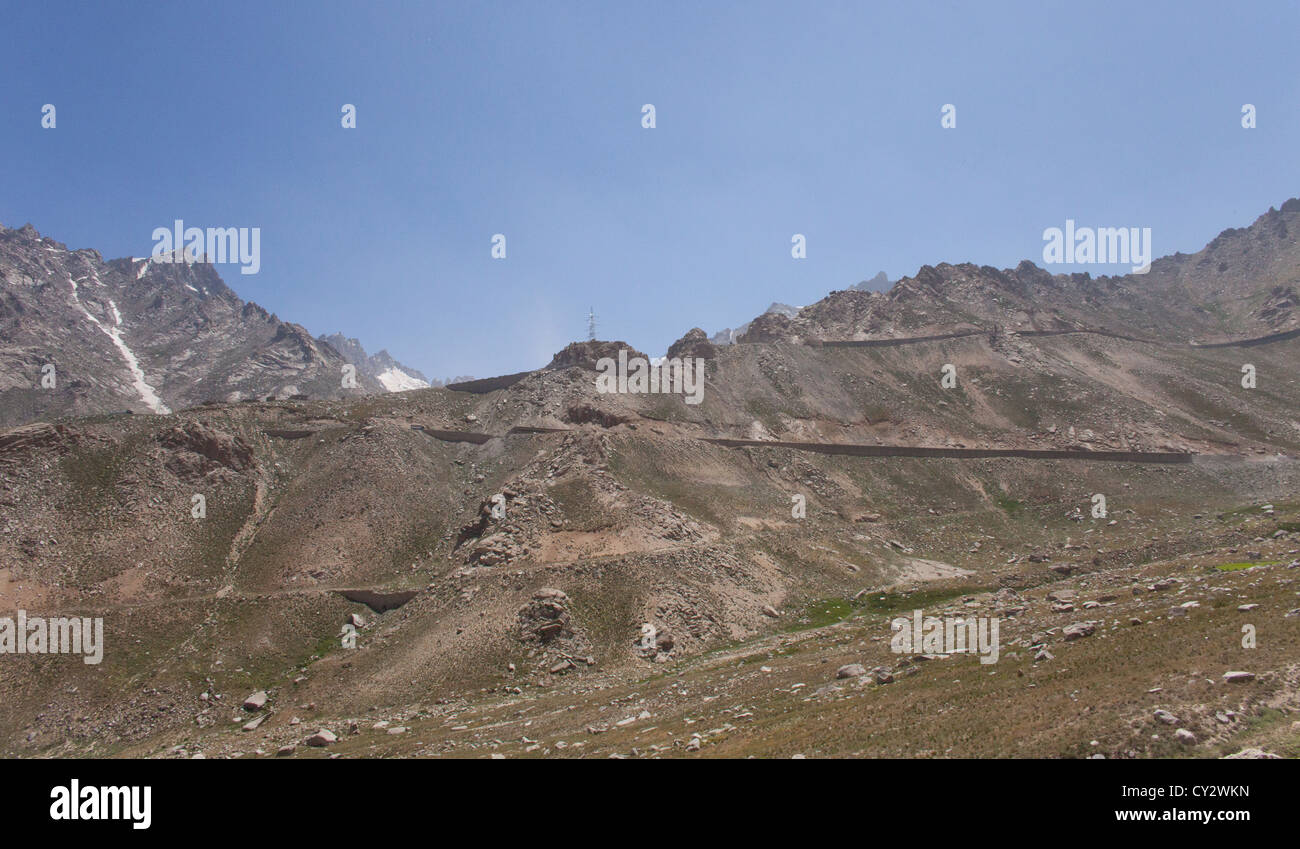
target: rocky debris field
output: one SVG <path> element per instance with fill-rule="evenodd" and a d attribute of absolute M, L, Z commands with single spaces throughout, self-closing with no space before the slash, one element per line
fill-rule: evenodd
<path fill-rule="evenodd" d="M 830 624 L 781 629 L 767 636 L 642 670 L 599 671 L 594 679 L 568 678 L 555 668 L 549 687 L 512 687 L 349 717 L 328 718 L 327 705 L 294 705 L 249 728 L 248 710 L 265 711 L 265 693 L 253 693 L 221 731 L 137 753 L 163 757 L 403 756 L 506 757 L 551 756 L 594 757 L 1000 755 L 1126 758 L 1160 756 L 1262 758 L 1300 755 L 1300 668 L 1293 650 L 1300 628 L 1300 540 L 1291 534 L 1260 541 L 1260 564 L 1225 563 L 1235 552 L 1216 550 L 1127 570 L 1104 570 L 1018 589 L 970 592 L 954 584 L 868 596 Z M 998 617 L 1002 642 L 997 663 L 980 664 L 977 654 L 895 652 L 890 619 L 911 617 L 912 604 L 925 604 L 927 616 Z M 543 587 L 518 614 L 523 640 L 562 640 L 569 626 L 564 591 Z M 1243 627 L 1253 628 L 1255 646 L 1242 645 Z M 515 670 L 504 667 L 498 674 L 510 682 Z"/>

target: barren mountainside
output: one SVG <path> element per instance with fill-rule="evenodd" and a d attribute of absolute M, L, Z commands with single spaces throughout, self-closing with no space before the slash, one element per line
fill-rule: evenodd
<path fill-rule="evenodd" d="M 94 250 L 74 250 L 40 235 L 30 226 L 0 230 L 0 422 L 11 425 L 46 418 L 122 411 L 155 412 L 193 407 L 206 401 L 227 402 L 302 394 L 318 397 L 341 397 L 341 369 L 347 360 L 299 326 L 281 320 L 254 303 L 241 301 L 208 263 L 131 258 L 106 261 Z M 356 393 L 387 391 L 383 385 L 359 370 Z M 41 385 L 48 366 L 53 366 L 54 387 Z"/>
<path fill-rule="evenodd" d="M 104 618 L 105 654 L 96 667 L 65 656 L 13 656 L 0 665 L 0 751 L 20 755 L 403 756 L 988 755 L 1144 757 L 1184 751 L 1225 755 L 1251 745 L 1300 754 L 1287 712 L 1300 708 L 1300 601 L 1300 345 L 1294 295 L 1300 271 L 1300 201 L 1289 201 L 1243 230 L 1226 231 L 1198 254 L 1157 259 L 1147 276 L 1052 275 L 1026 262 L 1012 270 L 941 265 L 900 280 L 889 292 L 841 291 L 796 312 L 759 316 L 735 345 L 715 344 L 697 328 L 673 346 L 673 355 L 706 357 L 703 403 L 686 404 L 681 393 L 599 393 L 594 364 L 628 344 L 575 341 L 539 370 L 452 387 L 334 398 L 323 387 L 342 360 L 332 347 L 237 300 L 205 265 L 148 268 L 41 241 L 32 231 L 3 231 L 5 400 L 28 425 L 0 432 L 0 606 Z M 914 610 L 1003 617 L 1002 659 L 990 670 L 972 656 L 890 651 L 891 618 Z M 174 413 L 64 417 L 129 395 L 136 383 L 113 329 L 143 365 L 143 379 Z M 70 389 L 63 407 L 38 407 L 40 365 L 53 349 Z M 1186 750 L 1153 715 L 1175 713 L 1198 741 Z M 254 401 L 197 406 L 215 384 Z M 1242 622 L 1259 626 L 1259 650 L 1237 650 Z M 339 739 L 304 745 L 321 728 Z"/>

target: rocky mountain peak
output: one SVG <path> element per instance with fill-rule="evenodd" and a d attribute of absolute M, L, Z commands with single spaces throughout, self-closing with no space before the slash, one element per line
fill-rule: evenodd
<path fill-rule="evenodd" d="M 159 413 L 191 407 L 207 401 L 234 401 L 305 394 L 326 399 L 386 390 L 379 381 L 361 374 L 356 389 L 344 389 L 340 377 L 344 360 L 332 349 L 318 344 L 303 327 L 282 321 L 256 303 L 243 301 L 223 282 L 214 265 L 191 258 L 119 258 L 105 261 L 96 250 L 71 250 L 28 225 L 0 231 L 0 425 L 12 425 L 55 416 L 127 411 Z"/>
<path fill-rule="evenodd" d="M 429 387 L 434 384 L 418 370 L 402 364 L 390 355 L 386 349 L 372 355 L 368 354 L 358 339 L 347 337 L 340 331 L 333 334 L 317 337 L 320 341 L 330 346 L 349 362 L 357 366 L 358 372 L 366 375 L 382 384 L 386 391 L 393 392 Z"/>

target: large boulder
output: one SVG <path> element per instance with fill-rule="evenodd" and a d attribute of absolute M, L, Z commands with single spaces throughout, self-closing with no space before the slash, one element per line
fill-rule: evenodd
<path fill-rule="evenodd" d="M 843 679 L 864 676 L 868 674 L 868 670 L 861 664 L 853 663 L 844 665 L 838 668 L 836 674 L 836 678 Z"/>
<path fill-rule="evenodd" d="M 337 736 L 331 731 L 327 729 L 322 729 L 305 739 L 305 743 L 309 746 L 316 747 L 325 747 L 337 742 Z"/>

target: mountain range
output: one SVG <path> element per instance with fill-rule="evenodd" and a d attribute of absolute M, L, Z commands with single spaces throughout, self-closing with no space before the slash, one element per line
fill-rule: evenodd
<path fill-rule="evenodd" d="M 92 249 L 71 250 L 28 225 L 17 229 L 0 228 L 0 425 L 13 425 L 42 418 L 127 411 L 159 413 L 203 404 L 299 396 L 331 398 L 416 388 L 429 383 L 415 370 L 401 365 L 384 352 L 369 358 L 359 344 L 340 335 L 315 340 L 302 326 L 284 321 L 254 303 L 244 301 L 224 283 L 213 266 L 180 252 L 165 257 L 106 259 Z M 342 370 L 349 362 L 357 367 L 356 388 L 343 387 Z M 332 340 L 343 340 L 346 354 L 333 347 Z"/>
<path fill-rule="evenodd" d="M 599 361 L 631 346 L 607 339 L 571 343 L 544 368 L 444 387 L 385 393 L 378 377 L 393 365 L 352 354 L 370 393 L 333 391 L 343 352 L 233 297 L 208 266 L 103 260 L 20 231 L 0 231 L 5 416 L 28 424 L 0 432 L 0 606 L 104 619 L 103 663 L 46 655 L 5 656 L 0 664 L 0 753 L 29 756 L 252 757 L 533 757 L 862 756 L 1207 757 L 1255 751 L 1300 756 L 1297 576 L 1300 565 L 1300 201 L 1290 200 L 1195 252 L 1156 259 L 1146 275 L 1053 274 L 1026 260 L 1010 270 L 967 264 L 925 266 L 883 292 L 849 288 L 802 307 L 767 312 L 725 346 L 694 327 L 669 352 L 705 360 L 700 404 L 675 391 L 602 392 Z M 927 616 L 999 618 L 1002 653 L 993 667 L 961 653 L 893 649 L 893 621 L 918 609 Z M 47 361 L 76 389 L 57 407 L 33 390 Z M 124 405 L 169 415 L 85 415 Z M 1243 625 L 1258 627 L 1258 645 L 1243 646 Z"/>

